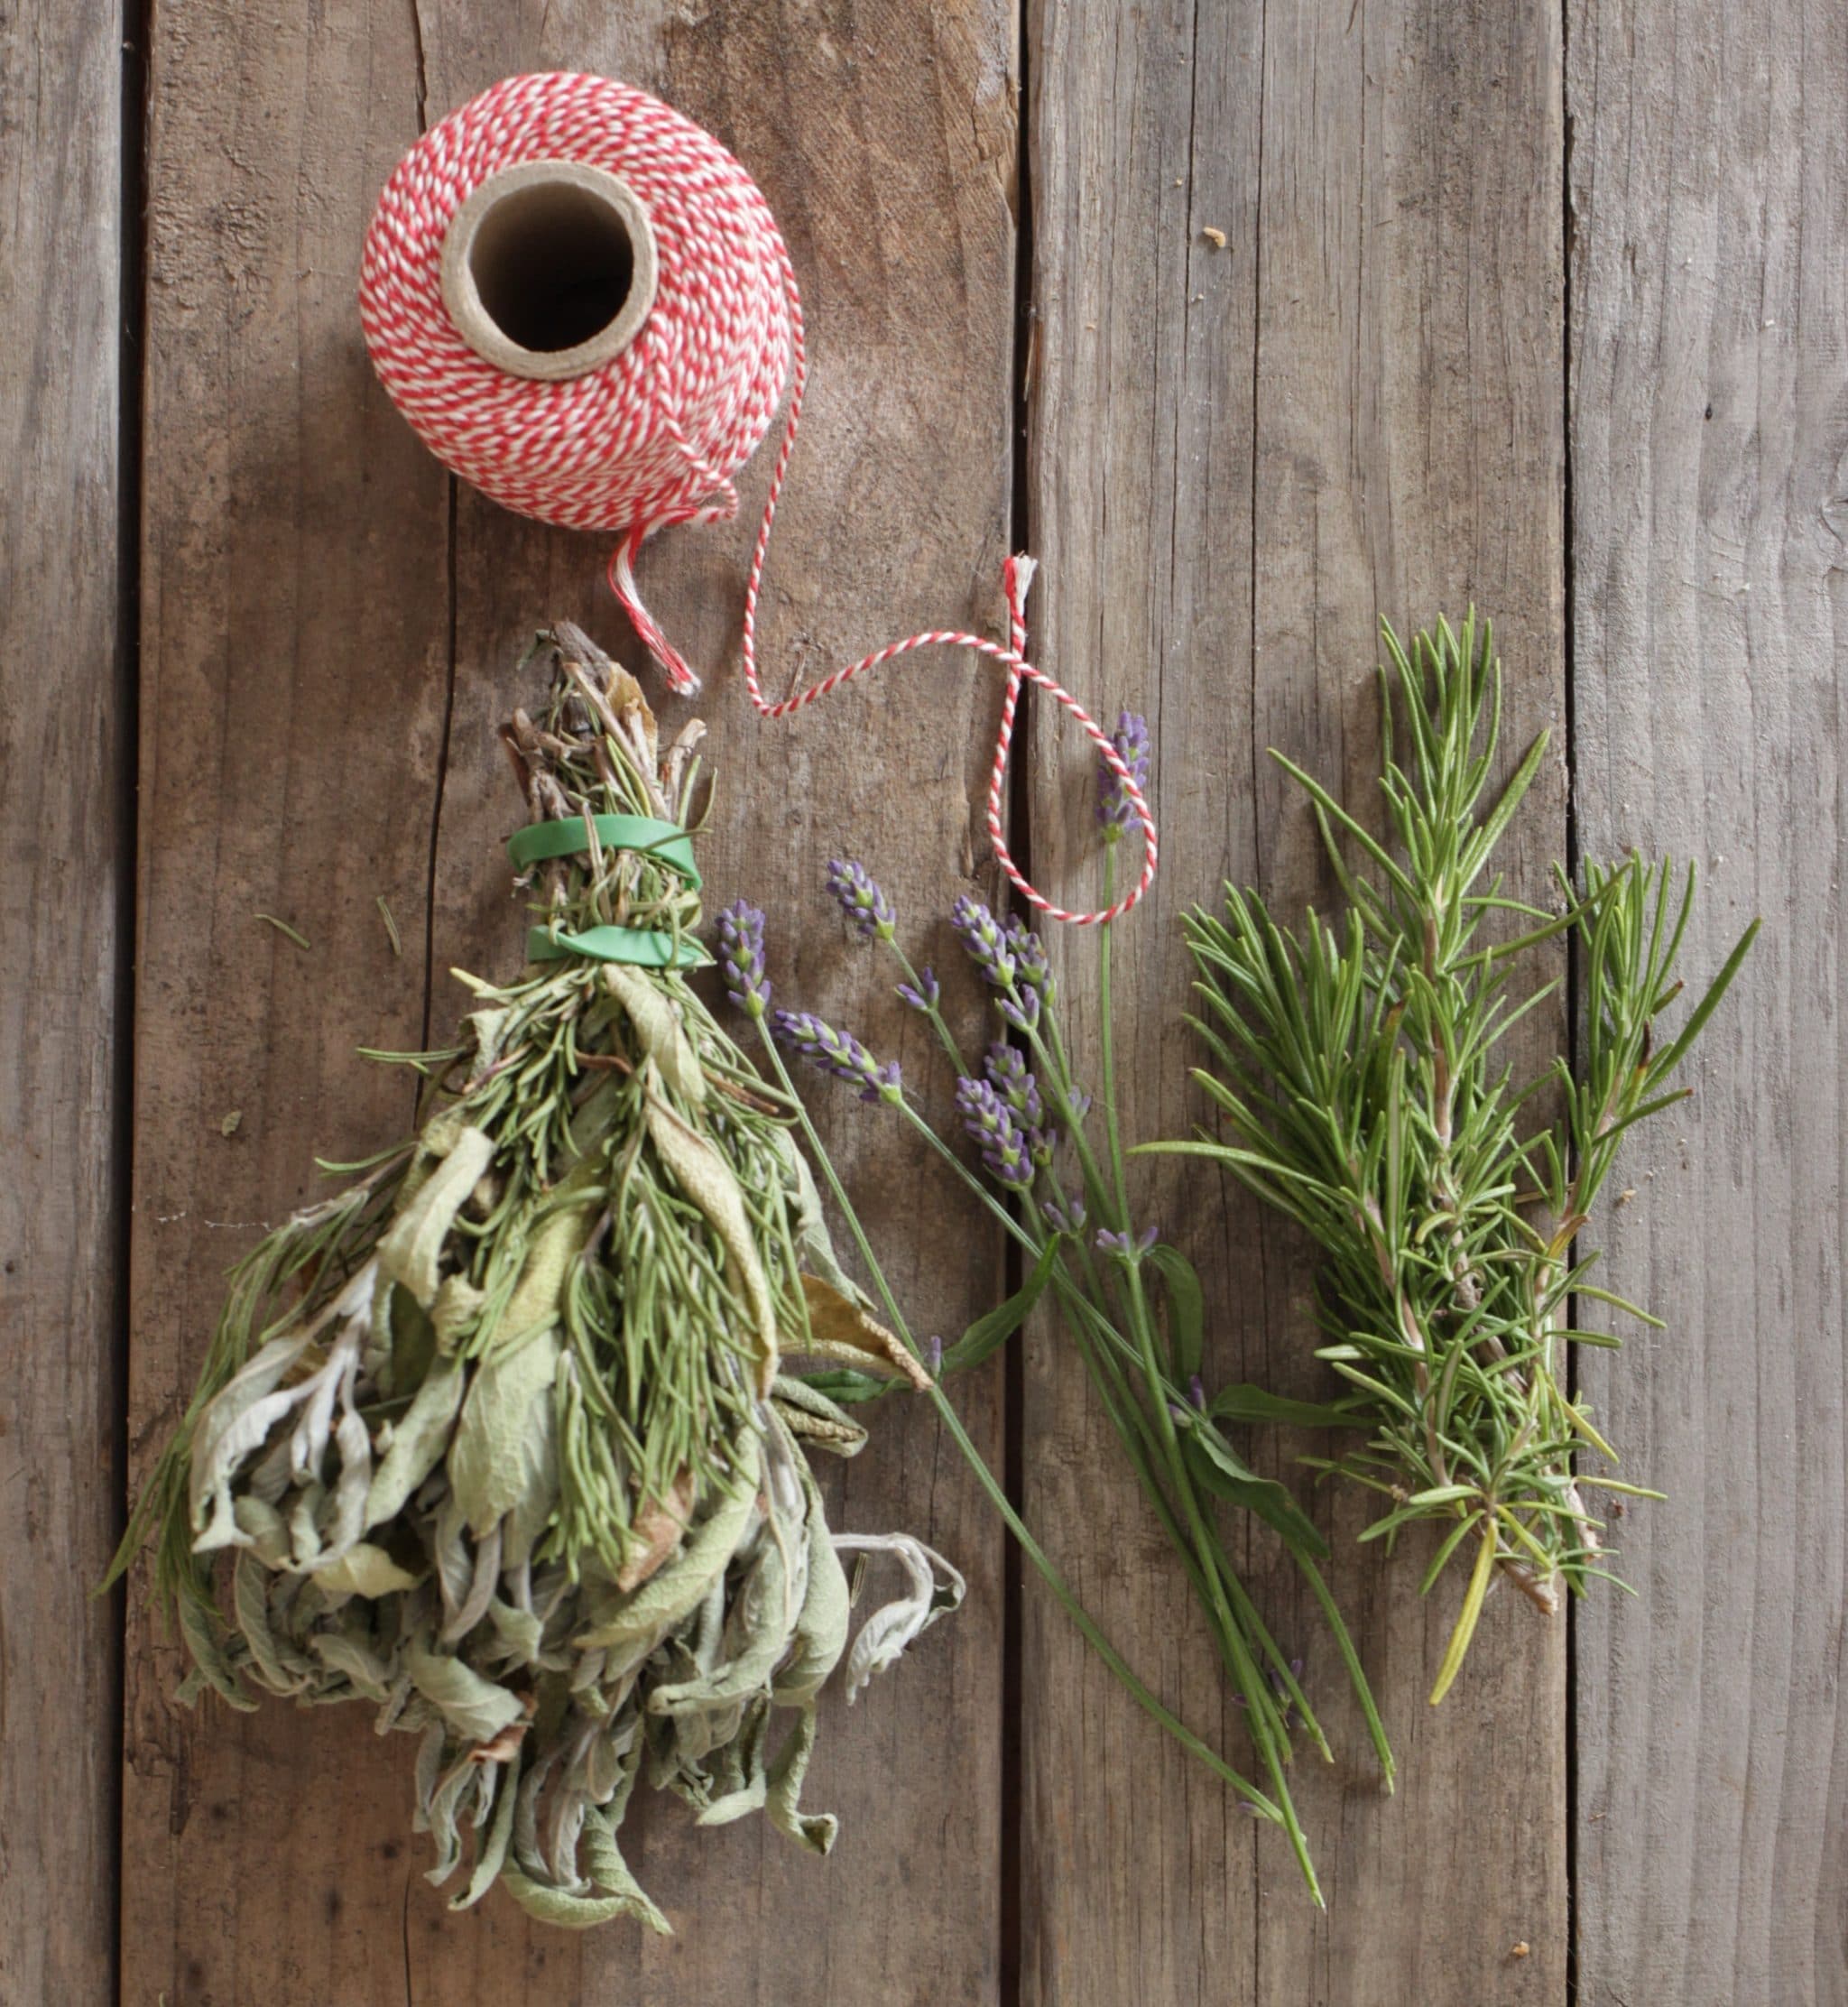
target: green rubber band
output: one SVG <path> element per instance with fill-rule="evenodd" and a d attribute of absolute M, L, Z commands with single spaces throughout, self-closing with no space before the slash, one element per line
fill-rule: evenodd
<path fill-rule="evenodd" d="M 597 814 L 592 819 L 598 841 L 613 848 L 645 853 L 675 868 L 691 888 L 702 885 L 688 832 L 676 825 L 654 819 L 626 815 Z M 508 853 L 516 869 L 523 869 L 532 862 L 581 853 L 591 847 L 582 815 L 549 820 L 522 828 L 508 841 Z"/>
<path fill-rule="evenodd" d="M 561 961 L 574 956 L 658 969 L 705 967 L 710 958 L 696 941 L 657 930 L 599 925 L 582 933 L 554 932 L 545 926 L 529 929 L 526 954 L 530 962 Z"/>

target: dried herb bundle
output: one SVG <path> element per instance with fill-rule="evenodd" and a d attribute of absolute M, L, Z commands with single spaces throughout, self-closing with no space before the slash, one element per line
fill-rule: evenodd
<path fill-rule="evenodd" d="M 1586 1488 L 1637 1493 L 1613 1478 L 1574 1475 L 1581 1447 L 1616 1458 L 1565 1381 L 1568 1344 L 1617 1345 L 1611 1334 L 1575 1327 L 1574 1304 L 1595 1302 L 1658 1323 L 1587 1280 L 1594 1260 L 1575 1246 L 1627 1131 L 1692 1092 L 1668 1084 L 1750 949 L 1755 921 L 1672 1037 L 1657 1027 L 1683 988 L 1674 971 L 1695 894 L 1695 874 L 1638 858 L 1585 867 L 1579 888 L 1559 869 L 1560 911 L 1552 913 L 1504 896 L 1492 857 L 1546 753 L 1542 734 L 1492 806 L 1485 802 L 1500 736 L 1502 678 L 1488 629 L 1470 618 L 1458 635 L 1445 623 L 1405 651 L 1385 633 L 1383 792 L 1399 849 L 1396 857 L 1307 774 L 1274 754 L 1309 795 L 1348 908 L 1338 926 L 1310 914 L 1300 936 L 1282 930 L 1255 894 L 1227 888 L 1224 918 L 1197 912 L 1187 925 L 1214 1065 L 1196 1076 L 1225 1115 L 1226 1140 L 1160 1145 L 1217 1161 L 1314 1236 L 1326 1259 L 1320 1307 L 1327 1359 L 1353 1389 L 1338 1405 L 1367 1442 L 1331 1465 L 1391 1501 L 1369 1540 L 1428 1519 L 1447 1527 L 1423 1583 L 1427 1592 L 1459 1550 L 1474 1556 L 1468 1586 L 1431 1698 L 1442 1699 L 1465 1656 L 1487 1588 L 1499 1568 L 1544 1611 L 1605 1570 L 1602 1525 L 1583 1503 Z M 1575 1070 L 1564 1058 L 1522 1086 L 1500 1054 L 1502 1040 L 1557 985 L 1516 998 L 1512 985 L 1533 950 L 1564 934 L 1576 943 L 1585 1047 Z M 1551 1087 L 1564 1113 L 1536 1123 L 1532 1106 Z M 1525 930 L 1497 941 L 1488 932 L 1507 914 Z M 1394 756 L 1395 695 L 1408 753 Z M 1343 838 L 1365 860 L 1350 870 Z"/>
<path fill-rule="evenodd" d="M 550 701 L 539 721 L 518 713 L 503 734 L 535 826 L 514 839 L 537 904 L 524 973 L 505 986 L 467 978 L 477 1004 L 457 1050 L 395 1056 L 431 1079 L 431 1106 L 417 1140 L 368 1164 L 331 1166 L 357 1180 L 273 1231 L 238 1267 L 192 1403 L 139 1502 L 114 1572 L 153 1537 L 157 1595 L 177 1618 L 194 1666 L 187 1683 L 248 1708 L 254 1688 L 308 1703 L 370 1700 L 384 1729 L 418 1731 L 417 1825 L 436 1836 L 438 1882 L 461 1865 L 467 1830 L 478 1832 L 461 1908 L 499 1879 L 538 1918 L 576 1927 L 629 1913 L 668 1927 L 622 1861 L 616 1834 L 638 1776 L 679 1793 L 712 1825 L 760 1809 L 799 1844 L 825 1853 L 836 1821 L 799 1808 L 820 1688 L 845 1653 L 850 1695 L 963 1594 L 956 1571 L 909 1537 L 831 1535 L 807 1455 L 858 1451 L 864 1429 L 784 1365 L 802 1355 L 917 1383 L 927 1377 L 837 1267 L 785 1097 L 758 1076 L 686 983 L 700 909 L 686 825 L 698 774 L 697 725 L 662 753 L 640 689 L 574 628 L 550 636 Z M 841 1553 L 883 1551 L 904 1568 L 906 1589 L 847 1645 L 850 1598 Z"/>

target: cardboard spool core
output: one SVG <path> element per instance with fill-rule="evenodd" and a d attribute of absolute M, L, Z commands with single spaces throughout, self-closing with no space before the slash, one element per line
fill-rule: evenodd
<path fill-rule="evenodd" d="M 603 170 L 568 161 L 540 161 L 506 169 L 485 180 L 457 210 L 443 241 L 440 287 L 456 329 L 477 356 L 508 374 L 534 380 L 562 381 L 585 375 L 615 358 L 640 330 L 653 302 L 657 273 L 656 247 L 646 211 L 626 183 Z"/>

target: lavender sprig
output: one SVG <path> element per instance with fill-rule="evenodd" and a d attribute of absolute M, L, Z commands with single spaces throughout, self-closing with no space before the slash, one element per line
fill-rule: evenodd
<path fill-rule="evenodd" d="M 763 944 L 764 913 L 741 899 L 721 912 L 718 922 L 719 965 L 728 999 L 751 1020 L 761 1020 L 770 1006 L 772 985 L 765 977 Z"/>
<path fill-rule="evenodd" d="M 1027 1067 L 1025 1055 L 1017 1048 L 998 1041 L 990 1045 L 983 1062 L 984 1076 L 1026 1127 L 1037 1130 L 1044 1125 L 1044 1109 L 1036 1077 Z"/>
<path fill-rule="evenodd" d="M 827 887 L 851 926 L 864 939 L 892 941 L 895 935 L 895 911 L 881 887 L 859 862 L 835 859 L 827 865 Z"/>
<path fill-rule="evenodd" d="M 1054 987 L 1049 951 L 1044 940 L 1017 915 L 1010 915 L 1004 924 L 1004 937 L 1016 966 L 1016 980 L 1021 988 L 1036 992 L 1047 1005 L 1054 1002 Z"/>
<path fill-rule="evenodd" d="M 862 1101 L 901 1101 L 902 1092 L 899 1062 L 894 1059 L 882 1066 L 852 1033 L 837 1031 L 812 1013 L 778 1010 L 772 1014 L 772 1030 L 777 1040 L 821 1072 L 859 1088 Z"/>
<path fill-rule="evenodd" d="M 910 1008 L 927 1016 L 938 1009 L 940 1002 L 940 986 L 931 968 L 928 966 L 917 973 L 915 982 L 901 982 L 896 987 L 896 994 Z"/>
<path fill-rule="evenodd" d="M 966 1131 L 981 1148 L 984 1164 L 999 1183 L 1010 1189 L 1024 1191 L 1031 1185 L 1035 1175 L 1033 1142 L 1005 1100 L 989 1081 L 964 1077 L 958 1083 L 956 1100 Z"/>
<path fill-rule="evenodd" d="M 1114 771 L 1099 762 L 1096 818 L 1107 842 L 1114 843 L 1123 833 L 1141 828 L 1141 819 Z M 1150 774 L 1150 740 L 1146 720 L 1140 715 L 1126 710 L 1120 713 L 1117 729 L 1112 735 L 1112 743 L 1139 791 L 1146 794 Z"/>
<path fill-rule="evenodd" d="M 1017 964 L 1005 931 L 987 905 L 968 893 L 957 897 L 951 912 L 951 923 L 984 980 L 994 987 L 1010 990 L 1015 985 Z"/>
<path fill-rule="evenodd" d="M 1075 1235 L 1081 1233 L 1086 1220 L 1086 1210 L 1083 1198 L 1058 1190 L 1043 1201 L 1041 1209 L 1047 1220 L 1058 1231 Z"/>

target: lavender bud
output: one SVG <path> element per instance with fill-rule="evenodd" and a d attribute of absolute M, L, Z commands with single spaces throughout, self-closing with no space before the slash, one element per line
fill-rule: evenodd
<path fill-rule="evenodd" d="M 1060 1189 L 1044 1202 L 1045 1215 L 1059 1231 L 1076 1235 L 1081 1232 L 1086 1223 L 1086 1214 L 1082 1197 L 1066 1194 Z"/>
<path fill-rule="evenodd" d="M 981 1147 L 984 1164 L 999 1183 L 1011 1189 L 1024 1190 L 1031 1185 L 1035 1174 L 1030 1143 L 1008 1105 L 987 1080 L 965 1077 L 958 1081 L 956 1100 L 967 1133 Z"/>
<path fill-rule="evenodd" d="M 1203 1410 L 1206 1408 L 1206 1400 L 1202 1378 L 1197 1373 L 1190 1377 L 1189 1387 L 1190 1398 L 1195 1408 Z"/>
<path fill-rule="evenodd" d="M 940 1335 L 934 1335 L 927 1341 L 926 1363 L 932 1378 L 941 1378 L 944 1351 L 944 1343 Z"/>
<path fill-rule="evenodd" d="M 1049 963 L 1049 953 L 1043 940 L 1017 916 L 1011 915 L 1005 925 L 1005 936 L 1009 949 L 1017 964 L 1016 979 L 1021 988 L 1039 991 L 1049 1004 L 1053 999 L 1053 983 Z"/>
<path fill-rule="evenodd" d="M 900 983 L 897 986 L 897 995 L 910 1007 L 920 1013 L 927 1013 L 936 1008 L 940 999 L 940 987 L 932 969 L 928 966 L 919 973 L 917 984 Z"/>
<path fill-rule="evenodd" d="M 1298 1725 L 1301 1718 L 1293 1698 L 1289 1696 L 1289 1686 L 1280 1670 L 1273 1667 L 1268 1672 L 1269 1681 L 1278 1697 L 1285 1702 L 1282 1717 L 1285 1729 L 1291 1730 Z M 1289 1661 L 1290 1677 L 1299 1687 L 1305 1661 L 1298 1656 Z"/>
<path fill-rule="evenodd" d="M 1003 1020 L 1018 1031 L 1030 1031 L 1037 1027 L 1040 1013 L 1040 994 L 1037 989 L 1028 989 L 996 999 L 996 1008 Z"/>
<path fill-rule="evenodd" d="M 985 980 L 999 988 L 1012 988 L 1015 978 L 1015 964 L 1003 930 L 986 904 L 966 893 L 957 897 L 951 912 L 952 925 Z"/>
<path fill-rule="evenodd" d="M 764 976 L 763 912 L 741 900 L 721 912 L 718 922 L 719 964 L 727 996 L 733 1004 L 751 1019 L 762 1019 L 769 1006 L 772 988 Z"/>
<path fill-rule="evenodd" d="M 894 1060 L 882 1067 L 852 1034 L 836 1031 L 813 1014 L 779 1010 L 772 1015 L 772 1028 L 776 1040 L 819 1071 L 859 1088 L 862 1101 L 898 1101 L 902 1096 L 899 1063 Z"/>
<path fill-rule="evenodd" d="M 1154 1244 L 1159 1236 L 1159 1229 L 1151 1226 L 1132 1238 L 1129 1232 L 1119 1233 L 1100 1229 L 1095 1237 L 1094 1244 L 1098 1251 L 1126 1261 L 1145 1254 Z"/>
<path fill-rule="evenodd" d="M 1035 1075 L 1027 1068 L 1025 1057 L 1018 1049 L 997 1041 L 990 1046 L 983 1062 L 984 1076 L 1026 1127 L 1033 1131 L 1044 1124 L 1045 1114 Z"/>
<path fill-rule="evenodd" d="M 1150 744 L 1146 720 L 1139 715 L 1125 711 L 1120 713 L 1117 730 L 1112 735 L 1112 743 L 1139 791 L 1146 795 L 1149 784 Z M 1100 762 L 1096 816 L 1108 841 L 1115 841 L 1122 832 L 1140 828 L 1141 819 L 1114 772 Z"/>
<path fill-rule="evenodd" d="M 827 867 L 827 886 L 848 921 L 863 938 L 892 941 L 895 930 L 895 912 L 882 889 L 859 862 L 831 860 Z"/>

